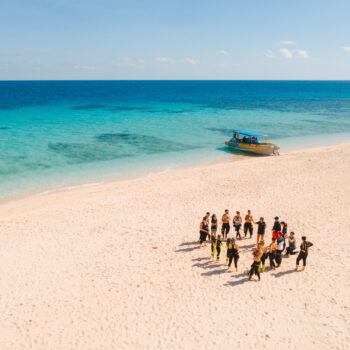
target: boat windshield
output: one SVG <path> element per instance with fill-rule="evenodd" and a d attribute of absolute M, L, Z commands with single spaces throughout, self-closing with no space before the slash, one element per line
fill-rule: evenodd
<path fill-rule="evenodd" d="M 233 133 L 233 136 L 232 141 L 235 141 L 240 143 L 255 144 L 259 143 L 258 138 L 255 136 L 242 135 L 238 133 Z"/>

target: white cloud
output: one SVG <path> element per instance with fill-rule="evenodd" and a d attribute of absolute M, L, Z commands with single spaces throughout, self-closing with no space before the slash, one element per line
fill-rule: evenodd
<path fill-rule="evenodd" d="M 275 54 L 270 50 L 268 50 L 264 52 L 264 55 L 269 58 L 274 58 L 275 56 Z"/>
<path fill-rule="evenodd" d="M 146 61 L 142 58 L 138 58 L 137 61 L 139 63 L 143 63 Z"/>
<path fill-rule="evenodd" d="M 343 49 L 345 51 L 350 52 L 350 47 L 344 46 Z"/>
<path fill-rule="evenodd" d="M 292 53 L 289 49 L 285 48 L 280 48 L 279 51 L 282 56 L 286 58 L 291 59 L 293 57 Z"/>
<path fill-rule="evenodd" d="M 285 40 L 286 41 L 282 41 L 277 44 L 281 45 L 295 45 L 296 43 L 295 41 Z"/>
<path fill-rule="evenodd" d="M 226 50 L 221 50 L 220 53 L 224 55 L 229 55 L 229 52 Z"/>
<path fill-rule="evenodd" d="M 195 65 L 200 62 L 199 61 L 199 60 L 191 58 L 186 58 L 184 61 L 190 64 Z"/>
<path fill-rule="evenodd" d="M 123 57 L 125 58 L 121 58 L 117 61 L 117 65 L 123 67 L 132 67 L 136 66 L 136 62 L 135 64 L 132 59 L 128 57 Z"/>
<path fill-rule="evenodd" d="M 308 53 L 307 52 L 307 51 L 299 49 L 298 49 L 294 50 L 294 51 L 296 55 L 296 57 L 301 58 L 308 59 L 309 57 Z"/>
<path fill-rule="evenodd" d="M 175 63 L 175 59 L 174 59 L 167 57 L 158 57 L 154 60 L 156 60 L 156 62 L 161 63 L 171 63 L 171 64 Z"/>

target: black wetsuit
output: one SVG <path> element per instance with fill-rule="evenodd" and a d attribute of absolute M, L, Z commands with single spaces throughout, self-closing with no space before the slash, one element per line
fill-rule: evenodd
<path fill-rule="evenodd" d="M 239 258 L 239 254 L 237 249 L 236 249 L 234 246 L 229 249 L 228 250 L 229 263 L 228 266 L 230 267 L 232 263 L 232 260 L 234 260 L 234 264 L 236 269 L 237 267 L 237 263 Z"/>
<path fill-rule="evenodd" d="M 275 267 L 275 263 L 274 261 L 276 258 L 276 250 L 272 251 L 268 253 L 270 264 L 270 268 Z"/>
<path fill-rule="evenodd" d="M 244 225 L 244 232 L 246 238 L 247 235 L 248 230 L 250 234 L 250 238 L 252 237 L 253 233 L 253 226 L 251 222 L 245 222 Z M 251 216 L 250 218 L 252 218 Z"/>
<path fill-rule="evenodd" d="M 302 243 L 300 247 L 300 251 L 298 256 L 296 260 L 296 265 L 299 265 L 300 260 L 303 260 L 303 264 L 304 268 L 306 265 L 306 261 L 308 254 L 308 248 L 314 245 L 310 242 L 305 241 L 305 242 Z"/>
<path fill-rule="evenodd" d="M 265 260 L 267 259 L 268 255 L 268 253 L 266 252 L 264 252 L 261 257 L 261 263 L 263 267 L 265 264 Z"/>
<path fill-rule="evenodd" d="M 241 238 L 240 232 L 239 232 L 241 227 L 241 223 L 235 223 L 235 221 L 233 221 L 233 225 L 236 231 L 236 237 L 238 240 L 238 236 L 240 240 Z"/>
<path fill-rule="evenodd" d="M 200 244 L 201 244 L 206 241 L 206 240 L 208 233 L 208 225 L 203 223 L 202 225 L 202 229 L 200 231 Z"/>
<path fill-rule="evenodd" d="M 223 239 L 227 238 L 227 236 L 230 230 L 230 224 L 228 223 L 223 223 L 222 226 L 222 231 Z"/>
<path fill-rule="evenodd" d="M 222 249 L 222 244 L 221 240 L 218 239 L 216 242 L 217 260 L 218 259 L 220 259 L 220 257 Z"/>
<path fill-rule="evenodd" d="M 216 239 L 214 235 L 212 235 L 211 238 L 211 254 L 213 258 L 215 253 L 216 247 Z"/>

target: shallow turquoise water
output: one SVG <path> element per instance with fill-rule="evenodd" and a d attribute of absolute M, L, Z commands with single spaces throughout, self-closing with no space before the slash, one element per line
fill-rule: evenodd
<path fill-rule="evenodd" d="M 53 81 L 49 82 L 0 82 L 0 195 L 18 194 L 28 191 L 122 175 L 160 171 L 178 166 L 197 164 L 217 159 L 238 156 L 225 150 L 222 143 L 230 137 L 232 129 L 246 129 L 269 134 L 271 140 L 280 144 L 283 150 L 328 144 L 350 140 L 350 82 L 320 82 L 200 81 Z"/>

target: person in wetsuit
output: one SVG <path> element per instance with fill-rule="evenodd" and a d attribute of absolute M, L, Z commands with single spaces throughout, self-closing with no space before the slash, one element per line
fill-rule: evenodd
<path fill-rule="evenodd" d="M 272 241 L 269 247 L 269 253 L 268 253 L 270 264 L 270 269 L 273 270 L 275 269 L 275 263 L 274 261 L 276 257 L 276 253 L 277 247 L 276 238 L 274 237 L 272 237 Z"/>
<path fill-rule="evenodd" d="M 308 249 L 314 245 L 312 243 L 307 241 L 305 236 L 303 236 L 302 239 L 302 243 L 300 246 L 300 251 L 298 256 L 296 260 L 296 271 L 298 271 L 299 264 L 300 260 L 303 260 L 303 267 L 301 271 L 305 270 L 306 265 L 306 261 L 308 254 Z"/>
<path fill-rule="evenodd" d="M 218 235 L 218 237 L 216 243 L 217 260 L 217 263 L 220 259 L 222 248 L 222 244 L 223 246 L 221 239 L 221 235 Z"/>
<path fill-rule="evenodd" d="M 240 230 L 242 223 L 242 218 L 239 211 L 236 211 L 236 214 L 234 218 L 233 219 L 233 225 L 235 229 L 236 233 L 236 239 L 241 239 Z"/>
<path fill-rule="evenodd" d="M 211 256 L 213 260 L 214 258 L 214 257 L 216 249 L 216 237 L 212 232 L 211 239 Z"/>
<path fill-rule="evenodd" d="M 279 237 L 279 232 L 281 232 L 281 225 L 279 221 L 279 217 L 277 216 L 273 219 L 275 220 L 272 230 L 272 236 L 276 238 L 276 241 Z"/>
<path fill-rule="evenodd" d="M 263 241 L 266 228 L 266 224 L 263 217 L 260 217 L 259 221 L 254 224 L 256 224 L 258 225 L 257 240 L 257 246 L 259 243 L 259 241 Z"/>
<path fill-rule="evenodd" d="M 250 270 L 248 279 L 251 280 L 253 274 L 257 275 L 259 282 L 260 280 L 260 276 L 259 269 L 261 261 L 262 252 L 261 248 L 261 244 L 259 244 L 257 248 L 253 251 L 252 256 L 253 254 L 253 263 L 251 266 L 251 270 Z"/>
<path fill-rule="evenodd" d="M 254 220 L 251 214 L 251 212 L 249 209 L 246 216 L 245 217 L 244 230 L 245 238 L 247 235 L 248 230 L 250 234 L 250 238 L 252 238 L 253 232 L 253 224 Z"/>
<path fill-rule="evenodd" d="M 216 236 L 217 228 L 218 223 L 217 220 L 216 214 L 213 214 L 211 218 L 211 234 L 215 236 Z"/>
<path fill-rule="evenodd" d="M 237 265 L 239 257 L 239 246 L 235 243 L 235 239 L 231 239 L 231 241 L 228 248 L 228 255 L 229 259 L 228 266 L 228 270 L 230 270 L 232 262 L 232 259 L 234 262 L 236 272 L 238 272 L 238 267 Z"/>
<path fill-rule="evenodd" d="M 259 272 L 264 272 L 265 270 L 265 262 L 268 256 L 268 249 L 265 245 L 264 239 L 260 241 L 260 245 L 262 252 L 261 261 L 261 265 L 259 267 Z"/>
<path fill-rule="evenodd" d="M 207 218 L 205 217 L 203 217 L 203 219 L 200 225 L 200 243 L 199 247 L 201 247 L 204 242 L 205 247 L 206 245 L 206 240 L 207 236 L 209 233 L 208 229 L 208 225 Z"/>
<path fill-rule="evenodd" d="M 228 250 L 231 242 L 231 240 L 229 237 L 226 242 L 226 253 L 227 251 L 226 258 L 226 262 L 230 261 L 229 260 Z"/>
<path fill-rule="evenodd" d="M 231 221 L 229 214 L 229 210 L 227 209 L 226 208 L 225 212 L 222 217 L 222 229 L 223 241 L 226 238 L 230 230 L 230 219 Z"/>

